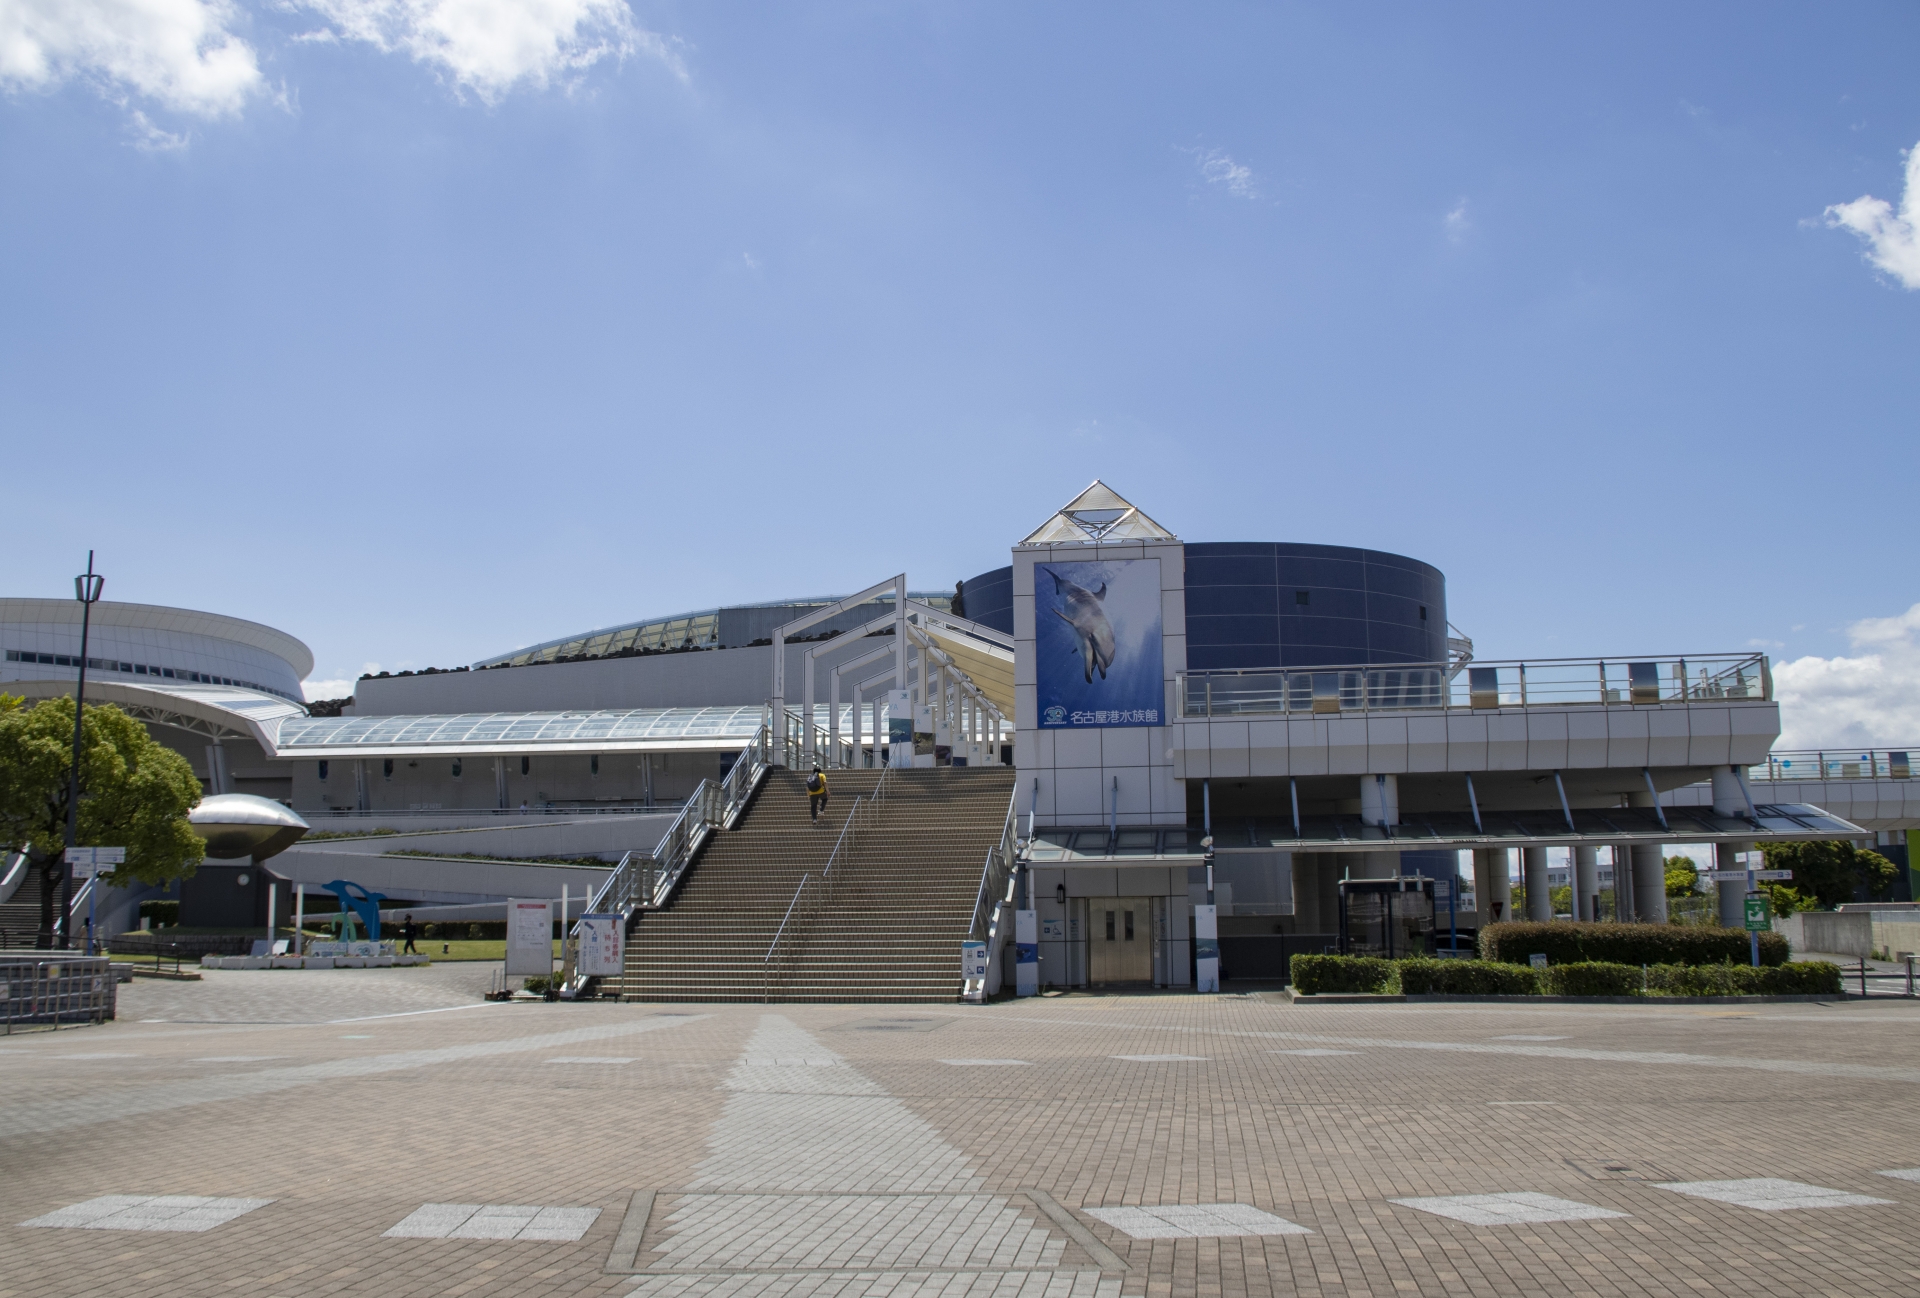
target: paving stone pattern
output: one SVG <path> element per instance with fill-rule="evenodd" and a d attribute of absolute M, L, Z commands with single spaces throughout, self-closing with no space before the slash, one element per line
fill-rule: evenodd
<path fill-rule="evenodd" d="M 1757 1298 L 1920 1293 L 1920 1115 L 1909 1100 L 1920 1070 L 1920 1011 L 1905 1004 L 1688 1006 L 1296 1005 L 1264 997 L 1066 997 L 982 1007 L 915 1006 L 911 1020 L 872 1005 L 486 1004 L 442 969 L 224 972 L 202 983 L 123 986 L 118 1023 L 0 1039 L 0 1298 L 348 1295 L 791 1295 L 795 1298 L 1207 1298 L 1213 1295 L 1736 1295 Z M 606 1268 L 637 1191 L 654 1195 L 628 1268 Z M 578 1238 L 529 1238 L 540 1213 L 561 1210 Z M 1485 1210 L 1477 1221 L 1404 1201 L 1456 1200 Z M 419 1233 L 389 1234 L 429 1205 L 453 1205 Z M 1541 1220 L 1557 1203 L 1613 1215 Z M 1303 1233 L 1233 1233 L 1272 1220 Z M 211 1203 L 252 1205 L 216 1223 Z M 1025 1066 L 960 1066 L 945 1061 L 1016 1060 Z"/>

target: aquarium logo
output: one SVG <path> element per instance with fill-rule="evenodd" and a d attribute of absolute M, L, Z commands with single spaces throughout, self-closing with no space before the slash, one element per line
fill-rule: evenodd
<path fill-rule="evenodd" d="M 1059 726 L 1065 724 L 1067 711 L 1063 706 L 1055 705 L 1046 709 L 1044 715 L 1044 723 L 1049 726 Z"/>

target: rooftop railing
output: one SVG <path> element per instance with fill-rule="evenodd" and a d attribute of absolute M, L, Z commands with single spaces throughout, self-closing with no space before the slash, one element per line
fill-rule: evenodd
<path fill-rule="evenodd" d="M 1658 659 L 1556 659 L 1473 663 L 1462 670 L 1443 663 L 1197 671 L 1182 673 L 1176 681 L 1183 715 L 1192 719 L 1264 715 L 1333 715 L 1379 711 L 1493 711 L 1525 707 L 1583 705 L 1654 706 L 1734 699 L 1770 701 L 1773 687 L 1767 660 L 1762 653 Z"/>
<path fill-rule="evenodd" d="M 1755 780 L 1908 780 L 1913 778 L 1912 753 L 1919 750 L 1878 750 L 1845 749 L 1841 750 L 1786 750 L 1770 753 L 1766 762 L 1748 767 L 1749 778 Z"/>

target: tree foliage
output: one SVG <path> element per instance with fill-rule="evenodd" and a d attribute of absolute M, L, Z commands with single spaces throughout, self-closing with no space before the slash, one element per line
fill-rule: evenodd
<path fill-rule="evenodd" d="M 1669 897 L 1687 897 L 1700 895 L 1697 870 L 1693 860 L 1685 856 L 1672 856 L 1664 858 L 1665 894 Z"/>
<path fill-rule="evenodd" d="M 1859 849 L 1847 840 L 1826 840 L 1762 845 L 1769 868 L 1793 870 L 1791 886 L 1800 896 L 1813 898 L 1824 909 L 1859 900 L 1884 900 L 1898 880 L 1899 868 L 1891 860 L 1872 850 Z"/>
<path fill-rule="evenodd" d="M 142 725 L 113 706 L 87 705 L 83 714 L 76 838 L 80 845 L 125 846 L 126 862 L 111 874 L 110 883 L 159 883 L 192 874 L 204 855 L 204 843 L 193 831 L 187 818 L 203 790 L 186 759 L 154 740 Z M 0 695 L 0 842 L 25 852 L 43 874 L 42 934 L 50 933 L 53 893 L 63 875 L 69 783 L 73 752 L 74 701 L 66 697 L 27 706 L 19 698 Z"/>

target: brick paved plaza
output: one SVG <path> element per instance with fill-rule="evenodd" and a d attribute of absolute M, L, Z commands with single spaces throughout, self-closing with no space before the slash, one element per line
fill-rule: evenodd
<path fill-rule="evenodd" d="M 1269 996 L 1063 997 L 985 1007 L 483 1004 L 486 966 L 425 969 L 211 974 L 200 983 L 125 986 L 114 1025 L 0 1039 L 1 1298 L 17 1295 L 864 1294 L 1903 1294 L 1920 1292 L 1919 1007 L 1902 1003 L 1628 1006 L 1296 1006 Z"/>

